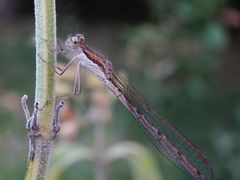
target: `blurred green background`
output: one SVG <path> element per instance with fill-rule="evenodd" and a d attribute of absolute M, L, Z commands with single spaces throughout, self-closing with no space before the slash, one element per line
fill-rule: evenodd
<path fill-rule="evenodd" d="M 84 34 L 89 45 L 105 55 L 111 60 L 116 71 L 124 75 L 153 108 L 189 137 L 206 155 L 214 167 L 214 179 L 221 180 L 240 180 L 240 174 L 240 86 L 239 81 L 240 67 L 240 3 L 236 0 L 196 0 L 192 1 L 182 0 L 114 0 L 71 1 L 57 0 L 57 26 L 58 38 L 63 41 L 68 33 L 80 33 Z M 50 167 L 50 179 L 94 179 L 99 180 L 110 179 L 119 180 L 142 179 L 183 180 L 192 178 L 179 170 L 161 155 L 148 140 L 130 113 L 88 73 L 84 72 L 82 76 L 82 93 L 80 97 L 71 99 L 67 102 L 61 115 L 62 123 L 62 128 L 54 150 Z M 27 0 L 0 0 L 0 108 L 0 179 L 23 179 L 26 168 L 28 143 L 25 127 L 25 121 L 20 104 L 20 99 L 23 94 L 28 94 L 30 100 L 28 104 L 33 104 L 35 80 L 34 28 L 33 1 Z M 70 69 L 70 75 L 59 78 L 59 86 L 58 91 L 71 91 L 72 74 Z"/>

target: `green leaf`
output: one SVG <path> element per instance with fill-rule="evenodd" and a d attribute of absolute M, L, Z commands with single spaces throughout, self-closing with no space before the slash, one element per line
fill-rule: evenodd
<path fill-rule="evenodd" d="M 81 145 L 78 145 L 70 143 L 63 143 L 56 145 L 53 155 L 52 159 L 52 163 L 50 167 L 49 174 L 49 178 L 47 179 L 56 180 L 60 179 L 61 176 L 64 171 L 74 164 L 80 161 L 87 160 L 92 160 L 94 157 L 94 151 L 90 148 L 85 147 Z"/>
<path fill-rule="evenodd" d="M 112 161 L 122 159 L 127 160 L 129 164 L 133 174 L 135 180 L 163 180 L 163 178 L 161 174 L 157 168 L 154 160 L 149 151 L 143 146 L 134 142 L 123 142 L 116 144 L 111 147 L 106 154 L 109 156 L 110 161 Z"/>

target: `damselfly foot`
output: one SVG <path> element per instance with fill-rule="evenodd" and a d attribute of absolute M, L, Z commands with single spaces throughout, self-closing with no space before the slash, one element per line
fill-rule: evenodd
<path fill-rule="evenodd" d="M 63 97 L 79 96 L 81 93 L 81 66 L 79 62 L 77 65 L 77 69 L 75 75 L 74 85 L 72 93 L 66 96 Z M 43 59 L 39 54 L 38 56 L 46 65 L 54 67 L 53 68 L 55 73 L 59 75 L 60 76 L 62 76 L 69 67 L 74 61 L 79 61 L 79 59 L 75 58 L 71 59 L 65 66 L 66 67 L 60 68 L 60 67 L 56 65 L 52 65 L 47 61 Z"/>
<path fill-rule="evenodd" d="M 35 142 L 37 138 L 41 137 L 41 135 L 39 127 L 37 124 L 37 114 L 41 109 L 39 108 L 39 104 L 36 102 L 34 105 L 34 110 L 31 116 L 30 115 L 29 109 L 27 105 L 27 101 L 28 97 L 27 95 L 24 95 L 21 100 L 23 111 L 24 109 L 25 116 L 27 121 L 26 126 L 27 132 L 28 130 L 29 146 L 29 158 L 32 162 L 34 159 L 36 151 L 36 147 Z"/>
<path fill-rule="evenodd" d="M 47 61 L 43 59 L 39 54 L 38 56 L 43 62 L 49 66 L 52 66 L 53 70 L 54 68 L 55 73 L 56 73 L 61 76 L 64 72 L 62 71 L 64 70 L 56 65 L 52 65 Z M 60 71 L 57 71 L 58 70 Z"/>
<path fill-rule="evenodd" d="M 41 39 L 45 41 L 52 51 L 53 52 L 57 52 L 55 53 L 63 55 L 73 52 L 70 50 L 64 49 L 59 39 L 57 39 L 57 47 L 55 48 L 54 44 L 49 41 L 48 40 L 43 38 L 42 36 Z"/>
<path fill-rule="evenodd" d="M 64 104 L 64 102 L 62 101 L 59 103 L 58 103 L 55 109 L 54 117 L 53 121 L 52 132 L 52 137 L 54 140 L 57 136 L 57 134 L 60 130 L 60 126 L 59 115 L 60 108 L 62 108 Z"/>

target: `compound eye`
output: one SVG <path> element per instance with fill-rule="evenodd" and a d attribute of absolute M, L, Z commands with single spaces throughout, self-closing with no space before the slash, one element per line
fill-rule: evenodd
<path fill-rule="evenodd" d="M 79 39 L 80 44 L 83 45 L 85 44 L 85 40 L 84 36 L 80 36 Z"/>
<path fill-rule="evenodd" d="M 76 37 L 72 37 L 72 42 L 73 44 L 77 44 L 78 40 Z"/>

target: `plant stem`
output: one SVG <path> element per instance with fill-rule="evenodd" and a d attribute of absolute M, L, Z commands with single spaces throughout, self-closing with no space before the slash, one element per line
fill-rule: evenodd
<path fill-rule="evenodd" d="M 99 122 L 95 121 L 93 125 L 94 129 L 95 146 L 96 158 L 96 166 L 95 179 L 98 180 L 103 180 L 107 179 L 106 176 L 106 166 L 107 158 L 105 154 L 106 149 L 105 148 L 105 143 L 104 138 L 105 140 L 104 129 L 104 123 L 100 121 Z"/>
<path fill-rule="evenodd" d="M 35 10 L 35 29 L 36 51 L 36 79 L 35 98 L 35 102 L 39 103 L 40 107 L 45 107 L 37 114 L 38 120 L 38 124 L 40 129 L 41 137 L 36 139 L 36 152 L 35 157 L 33 161 L 28 160 L 28 166 L 25 178 L 25 180 L 38 180 L 47 178 L 47 173 L 49 161 L 50 153 L 53 147 L 54 143 L 52 137 L 52 123 L 54 114 L 55 98 L 55 81 L 53 65 L 56 60 L 56 53 L 54 49 L 56 46 L 56 19 L 55 0 L 34 0 Z M 49 65 L 43 62 L 42 59 L 46 60 Z"/>

